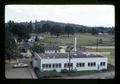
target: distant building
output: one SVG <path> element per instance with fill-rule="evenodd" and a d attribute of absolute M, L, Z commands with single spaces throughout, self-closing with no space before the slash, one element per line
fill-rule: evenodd
<path fill-rule="evenodd" d="M 109 33 L 102 33 L 105 35 L 109 35 Z"/>
<path fill-rule="evenodd" d="M 98 33 L 98 35 L 103 35 L 103 33 Z"/>
<path fill-rule="evenodd" d="M 41 34 L 36 34 L 32 33 L 31 35 L 30 33 L 30 39 L 29 37 L 28 42 L 35 42 L 35 40 L 36 36 L 37 36 L 39 40 L 44 38 L 43 37 Z"/>
<path fill-rule="evenodd" d="M 45 46 L 44 47 L 45 53 L 65 53 L 66 51 L 66 49 L 62 46 L 57 46 L 53 45 L 49 46 L 51 45 L 47 45 Z"/>

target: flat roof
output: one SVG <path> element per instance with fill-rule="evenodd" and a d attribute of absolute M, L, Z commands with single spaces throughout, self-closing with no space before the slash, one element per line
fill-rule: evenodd
<path fill-rule="evenodd" d="M 68 58 L 69 57 L 69 53 L 42 53 L 44 54 L 39 53 L 38 54 L 41 58 L 45 59 L 49 58 L 50 59 L 57 58 L 55 59 L 64 58 Z M 89 55 L 81 53 L 77 53 L 77 55 L 74 54 L 76 53 L 70 53 L 70 58 L 103 58 L 105 56 L 92 54 Z"/>

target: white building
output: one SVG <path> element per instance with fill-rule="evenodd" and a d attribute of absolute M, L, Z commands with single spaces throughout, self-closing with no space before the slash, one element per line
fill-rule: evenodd
<path fill-rule="evenodd" d="M 56 52 L 54 51 L 51 53 L 49 52 L 53 50 L 50 50 L 47 54 L 46 52 L 42 54 L 34 52 L 34 57 L 32 63 L 32 64 L 34 68 L 37 68 L 41 71 L 46 71 L 55 70 L 59 72 L 63 69 L 68 69 L 66 70 L 70 69 L 79 71 L 88 70 L 96 70 L 107 69 L 107 64 L 108 60 L 107 57 L 101 56 L 103 55 L 91 54 L 85 54 L 81 52 L 78 52 L 76 48 L 76 45 L 77 39 L 75 34 L 74 37 L 75 35 L 74 40 L 74 51 L 70 51 L 68 54 L 68 52 L 64 53 L 54 53 Z M 57 48 L 56 51 L 57 52 Z"/>
<path fill-rule="evenodd" d="M 27 40 L 30 42 L 35 42 L 35 40 L 36 36 L 37 36 L 39 40 L 44 39 L 42 35 L 40 34 L 36 34 L 32 33 L 31 35 L 30 33 L 30 38 Z"/>
<path fill-rule="evenodd" d="M 61 46 L 59 46 L 51 45 L 53 46 L 47 45 L 45 47 L 44 45 L 45 53 L 50 53 L 48 54 L 55 53 L 65 53 L 66 51 L 65 47 Z"/>
<path fill-rule="evenodd" d="M 60 53 L 46 54 L 42 54 L 34 53 L 33 67 L 39 68 L 40 71 L 46 71 L 55 70 L 59 72 L 63 69 L 67 69 L 68 70 L 70 66 L 70 69 L 79 71 L 88 70 L 96 70 L 107 69 L 107 58 L 100 55 L 92 55 L 92 54 L 87 56 L 86 54 L 79 53 L 76 55 L 75 55 L 72 53 L 70 53 L 70 60 L 69 58 L 69 54 L 67 53 Z"/>

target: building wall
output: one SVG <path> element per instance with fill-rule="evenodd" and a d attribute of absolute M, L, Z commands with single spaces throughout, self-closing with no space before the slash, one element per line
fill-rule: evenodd
<path fill-rule="evenodd" d="M 33 68 L 39 68 L 40 70 L 41 60 L 41 59 L 37 53 L 34 53 L 34 58 L 32 58 L 32 64 Z"/>
<path fill-rule="evenodd" d="M 57 51 L 55 52 L 55 50 L 49 50 L 45 50 L 45 53 L 59 53 L 65 53 L 65 49 L 59 49 L 61 50 L 56 50 Z"/>
<path fill-rule="evenodd" d="M 78 71 L 87 70 L 98 70 L 98 66 L 99 64 L 100 68 L 99 66 L 99 69 L 107 69 L 107 58 L 73 58 L 75 59 L 71 59 L 70 62 L 71 63 L 73 63 L 73 69 L 77 69 Z M 64 59 L 42 59 L 41 62 L 41 70 L 44 70 L 42 71 L 47 70 L 54 70 L 54 69 L 58 71 L 59 73 L 61 70 L 62 69 L 70 69 L 68 68 L 64 68 L 64 63 L 69 63 L 69 60 L 67 59 L 62 58 Z M 61 63 L 61 68 L 47 68 L 43 69 L 42 66 L 42 64 L 56 64 L 57 63 Z M 96 66 L 90 67 L 88 67 L 88 62 L 95 62 L 96 64 Z M 85 63 L 85 66 L 83 67 L 76 67 L 76 63 Z M 100 67 L 100 62 L 106 62 L 106 65 L 105 66 L 101 66 Z"/>
<path fill-rule="evenodd" d="M 60 49 L 60 53 L 65 53 L 65 49 Z"/>
<path fill-rule="evenodd" d="M 45 53 L 55 53 L 55 50 L 45 50 Z"/>
<path fill-rule="evenodd" d="M 73 63 L 73 68 L 70 69 L 77 69 L 78 71 L 89 70 L 96 70 L 107 69 L 107 63 L 108 59 L 107 58 L 103 58 L 99 57 L 101 58 L 95 57 L 97 58 L 72 58 L 70 61 L 70 63 Z M 33 67 L 37 67 L 42 71 L 44 71 L 49 70 L 47 71 L 51 70 L 55 70 L 54 69 L 59 72 L 62 70 L 60 69 L 67 69 L 67 70 L 70 68 L 65 68 L 64 65 L 65 63 L 69 63 L 69 59 L 67 58 L 63 58 L 55 59 L 57 58 L 51 59 L 47 58 L 49 59 L 41 59 L 38 54 L 35 54 L 35 56 L 33 60 Z M 43 69 L 42 64 L 59 64 L 60 63 L 61 64 L 61 68 L 52 68 L 54 67 L 48 68 L 44 68 Z M 85 63 L 85 66 L 83 67 L 76 67 L 76 63 Z M 90 62 L 95 62 L 96 64 L 96 65 L 92 67 L 88 66 L 88 63 L 92 63 Z M 101 66 L 100 64 L 101 62 L 105 62 L 105 66 Z"/>

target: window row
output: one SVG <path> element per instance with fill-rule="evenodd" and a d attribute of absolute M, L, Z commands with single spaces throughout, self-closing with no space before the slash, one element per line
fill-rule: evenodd
<path fill-rule="evenodd" d="M 61 64 L 59 63 L 55 63 L 57 64 L 42 64 L 42 68 L 61 68 Z"/>
<path fill-rule="evenodd" d="M 61 68 L 61 63 L 57 63 L 53 64 L 42 64 L 42 67 L 45 68 Z M 66 68 L 73 67 L 73 63 L 64 63 L 64 67 Z M 88 67 L 95 67 L 96 66 L 96 62 L 88 62 Z M 76 63 L 76 67 L 85 67 L 85 63 Z M 100 65 L 101 66 L 105 66 L 105 62 L 101 62 Z"/>
<path fill-rule="evenodd" d="M 101 66 L 105 66 L 105 62 L 101 62 L 100 65 Z"/>
<path fill-rule="evenodd" d="M 73 63 L 66 63 L 65 62 L 64 67 L 73 67 Z"/>
<path fill-rule="evenodd" d="M 88 67 L 95 67 L 96 65 L 96 63 L 94 62 L 88 62 Z"/>
<path fill-rule="evenodd" d="M 85 65 L 85 63 L 76 63 L 76 67 L 84 67 Z"/>

